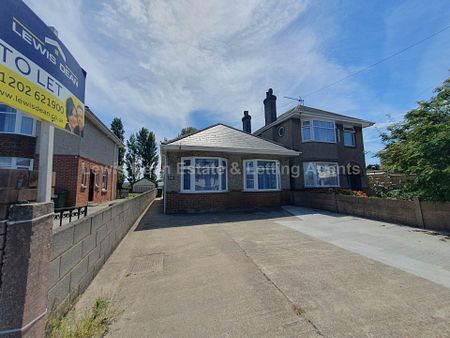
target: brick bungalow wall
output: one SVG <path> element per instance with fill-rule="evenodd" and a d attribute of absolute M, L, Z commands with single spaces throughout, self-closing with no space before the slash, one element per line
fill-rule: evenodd
<path fill-rule="evenodd" d="M 217 210 L 241 208 L 274 207 L 289 203 L 289 190 L 284 190 L 275 192 L 251 192 L 233 191 L 221 193 L 207 193 L 203 194 L 199 193 L 185 194 L 187 193 L 166 192 L 167 204 L 169 213 L 182 213 L 209 212 Z"/>
<path fill-rule="evenodd" d="M 166 190 L 165 194 L 166 202 L 166 212 L 171 213 L 194 212 L 206 212 L 234 208 L 276 207 L 289 202 L 290 179 L 288 174 L 281 173 L 281 191 L 243 192 L 243 161 L 246 159 L 272 159 L 279 160 L 281 165 L 285 166 L 289 164 L 288 158 L 274 155 L 244 154 L 213 152 L 184 151 L 182 152 L 169 152 L 166 157 L 169 172 L 166 184 Z M 220 157 L 228 160 L 228 192 L 212 193 L 180 193 L 181 176 L 177 169 L 178 164 L 181 158 L 186 156 L 213 157 Z M 236 163 L 241 173 L 236 173 L 233 167 Z"/>
<path fill-rule="evenodd" d="M 105 165 L 80 156 L 68 155 L 55 155 L 53 168 L 56 173 L 56 182 L 55 186 L 56 192 L 60 189 L 65 189 L 69 190 L 67 206 L 82 206 L 88 203 L 89 192 L 90 172 L 91 169 L 95 170 L 99 177 L 98 187 L 94 187 L 94 195 L 93 202 L 98 203 L 104 202 L 114 199 L 116 187 L 114 183 L 117 173 L 111 166 L 105 166 Z M 102 186 L 103 172 L 106 167 L 109 169 L 108 182 L 106 191 L 102 191 Z M 86 184 L 83 188 L 82 183 L 82 171 L 83 165 L 86 169 Z"/>
<path fill-rule="evenodd" d="M 90 175 L 91 175 L 90 170 L 91 169 L 95 170 L 97 175 L 99 175 L 98 188 L 97 185 L 94 189 L 94 197 L 93 202 L 98 203 L 105 202 L 113 199 L 115 195 L 116 186 L 112 184 L 114 178 L 116 174 L 116 170 L 113 169 L 112 166 L 106 166 L 103 164 L 81 157 L 80 156 L 78 164 L 78 170 L 77 193 L 75 206 L 80 206 L 88 204 Z M 103 173 L 105 166 L 109 171 L 107 189 L 106 191 L 102 191 L 102 187 Z M 85 188 L 81 186 L 81 175 L 83 166 L 87 167 L 86 168 L 86 186 Z"/>
<path fill-rule="evenodd" d="M 58 190 L 65 189 L 69 191 L 67 206 L 72 206 L 76 205 L 76 192 L 79 187 L 78 184 L 78 163 L 79 161 L 78 156 L 72 155 L 54 155 L 53 162 L 53 169 L 56 174 L 55 189 L 55 193 L 58 194 Z"/>

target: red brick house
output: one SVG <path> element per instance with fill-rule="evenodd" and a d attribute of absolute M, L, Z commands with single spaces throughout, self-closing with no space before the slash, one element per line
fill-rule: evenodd
<path fill-rule="evenodd" d="M 118 149 L 123 146 L 122 142 L 102 123 L 88 107 L 86 107 L 86 120 L 83 137 L 79 137 L 64 130 L 55 130 L 54 157 L 53 169 L 56 174 L 55 189 L 56 194 L 63 188 L 69 191 L 68 201 L 67 205 L 72 206 L 82 206 L 90 202 L 98 203 L 108 201 L 116 198 L 117 167 L 118 155 Z"/>
<path fill-rule="evenodd" d="M 66 206 L 82 206 L 90 202 L 102 202 L 114 199 L 116 195 L 116 189 L 118 150 L 123 144 L 95 115 L 87 106 L 86 115 L 84 137 L 80 137 L 60 129 L 55 129 L 53 169 L 55 174 L 54 181 L 55 194 L 63 190 L 69 191 Z M 32 200 L 36 197 L 37 181 L 37 174 L 39 158 L 38 150 L 40 122 L 32 117 L 22 112 L 0 103 L 0 219 L 6 216 L 6 206 L 19 200 Z"/>

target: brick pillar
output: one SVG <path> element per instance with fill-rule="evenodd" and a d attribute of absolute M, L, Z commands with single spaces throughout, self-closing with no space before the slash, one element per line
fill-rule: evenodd
<path fill-rule="evenodd" d="M 0 268 L 0 338 L 25 337 L 43 337 L 45 325 L 48 287 L 48 272 L 51 253 L 52 228 L 53 224 L 53 203 L 30 203 L 32 204 L 14 205 L 10 207 L 8 221 L 0 223 L 0 232 L 4 240 Z"/>

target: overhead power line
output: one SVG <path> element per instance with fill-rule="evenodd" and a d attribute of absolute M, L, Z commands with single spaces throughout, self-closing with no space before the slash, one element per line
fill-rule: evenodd
<path fill-rule="evenodd" d="M 430 39 L 450 28 L 450 24 L 442 29 L 404 48 L 378 61 L 359 70 L 349 74 L 346 76 L 338 80 L 318 89 L 311 92 L 302 97 L 306 97 L 317 93 L 325 89 L 327 89 L 352 77 L 370 69 L 403 53 L 408 50 Z"/>

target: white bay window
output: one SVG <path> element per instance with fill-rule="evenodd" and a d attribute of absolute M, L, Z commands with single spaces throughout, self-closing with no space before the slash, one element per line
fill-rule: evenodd
<path fill-rule="evenodd" d="M 318 120 L 302 120 L 302 141 L 305 142 L 315 141 L 319 142 L 336 143 L 336 130 L 334 121 Z"/>
<path fill-rule="evenodd" d="M 185 157 L 181 159 L 181 192 L 201 192 L 205 193 L 212 192 L 222 192 L 227 191 L 227 160 L 222 158 L 210 157 Z"/>
<path fill-rule="evenodd" d="M 279 161 L 273 160 L 244 160 L 244 191 L 276 191 L 281 189 L 280 170 Z"/>
<path fill-rule="evenodd" d="M 339 187 L 339 177 L 338 164 L 333 162 L 303 162 L 304 176 L 304 183 L 305 187 L 311 187 L 315 188 L 319 187 Z"/>

